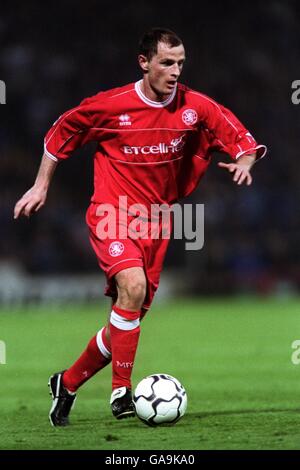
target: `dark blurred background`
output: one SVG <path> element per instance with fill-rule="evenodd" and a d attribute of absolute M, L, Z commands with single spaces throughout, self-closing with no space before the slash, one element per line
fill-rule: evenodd
<path fill-rule="evenodd" d="M 184 202 L 205 203 L 205 245 L 201 251 L 185 251 L 183 241 L 172 240 L 166 262 L 166 273 L 180 273 L 180 284 L 185 292 L 206 295 L 248 293 L 288 295 L 298 293 L 300 286 L 299 249 L 299 188 L 300 178 L 299 165 L 300 106 L 293 105 L 291 99 L 293 81 L 300 78 L 300 8 L 297 1 L 238 2 L 234 1 L 187 2 L 79 1 L 62 0 L 58 2 L 0 2 L 0 79 L 7 83 L 7 104 L 0 106 L 0 225 L 1 235 L 0 258 L 0 278 L 4 279 L 9 271 L 40 278 L 55 275 L 99 273 L 98 265 L 89 243 L 84 217 L 92 190 L 92 163 L 93 145 L 86 146 L 57 168 L 45 208 L 29 220 L 12 221 L 14 203 L 33 184 L 43 150 L 43 136 L 59 115 L 78 104 L 84 97 L 137 80 L 141 76 L 137 63 L 137 44 L 143 32 L 154 25 L 174 29 L 186 45 L 187 61 L 180 81 L 212 97 L 233 111 L 258 140 L 268 146 L 268 155 L 253 168 L 254 184 L 250 187 L 237 187 L 226 172 L 217 167 L 217 161 L 230 158 L 216 154 L 210 168 L 194 194 Z"/>

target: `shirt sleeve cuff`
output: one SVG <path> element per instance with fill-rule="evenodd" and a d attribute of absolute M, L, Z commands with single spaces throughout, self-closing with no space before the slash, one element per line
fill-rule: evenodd
<path fill-rule="evenodd" d="M 46 148 L 46 146 L 44 143 L 44 154 L 49 158 L 56 162 L 58 162 L 58 158 L 50 153 Z"/>
<path fill-rule="evenodd" d="M 241 157 L 246 154 L 250 154 L 256 152 L 257 152 L 257 156 L 255 162 L 255 163 L 266 155 L 267 151 L 267 147 L 264 145 L 257 145 L 257 146 L 250 149 L 245 150 L 240 152 L 235 156 L 235 160 L 237 160 Z"/>

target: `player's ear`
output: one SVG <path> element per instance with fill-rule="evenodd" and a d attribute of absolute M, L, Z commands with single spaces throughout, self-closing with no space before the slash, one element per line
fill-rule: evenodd
<path fill-rule="evenodd" d="M 149 68 L 149 63 L 147 57 L 141 54 L 138 57 L 138 61 L 141 68 L 142 68 L 143 72 L 148 72 Z"/>

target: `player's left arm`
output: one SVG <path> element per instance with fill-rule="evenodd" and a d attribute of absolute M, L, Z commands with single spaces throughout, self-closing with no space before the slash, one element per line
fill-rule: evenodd
<path fill-rule="evenodd" d="M 245 184 L 251 185 L 252 181 L 252 177 L 250 172 L 255 162 L 262 158 L 267 153 L 266 145 L 258 144 L 252 135 L 232 112 L 223 106 L 211 99 L 203 95 L 202 108 L 202 113 L 204 123 L 212 138 L 212 145 L 213 149 L 223 152 L 229 155 L 234 162 L 228 163 L 221 162 L 217 165 L 233 174 L 233 181 L 239 185 Z"/>

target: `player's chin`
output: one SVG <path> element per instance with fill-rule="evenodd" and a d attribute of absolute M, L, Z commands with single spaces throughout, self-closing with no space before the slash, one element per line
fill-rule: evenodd
<path fill-rule="evenodd" d="M 160 94 L 163 100 L 164 100 L 168 99 L 171 95 L 173 91 L 173 89 L 168 89 L 166 86 L 161 92 Z"/>

